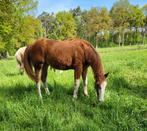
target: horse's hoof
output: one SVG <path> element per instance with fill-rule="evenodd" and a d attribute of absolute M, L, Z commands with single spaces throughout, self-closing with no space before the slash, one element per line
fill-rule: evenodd
<path fill-rule="evenodd" d="M 47 95 L 48 97 L 50 94 L 50 92 L 46 93 Z"/>
<path fill-rule="evenodd" d="M 84 96 L 88 97 L 89 96 L 87 92 L 86 94 L 84 91 Z"/>
<path fill-rule="evenodd" d="M 40 99 L 40 103 L 43 104 L 43 99 L 42 98 L 38 98 Z"/>
<path fill-rule="evenodd" d="M 73 97 L 72 100 L 73 102 L 77 100 L 78 99 Z"/>
<path fill-rule="evenodd" d="M 48 88 L 45 88 L 45 93 L 48 95 L 50 95 L 50 92 Z"/>
<path fill-rule="evenodd" d="M 89 97 L 89 95 L 88 94 L 84 94 L 85 97 Z"/>
<path fill-rule="evenodd" d="M 72 97 L 73 101 L 77 99 L 77 96 L 73 95 L 73 99 Z"/>

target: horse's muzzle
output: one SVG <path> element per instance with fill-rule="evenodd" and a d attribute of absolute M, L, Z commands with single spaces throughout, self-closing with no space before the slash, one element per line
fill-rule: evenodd
<path fill-rule="evenodd" d="M 98 89 L 98 99 L 101 103 L 102 102 L 104 101 L 104 98 L 105 88 L 102 88 Z"/>

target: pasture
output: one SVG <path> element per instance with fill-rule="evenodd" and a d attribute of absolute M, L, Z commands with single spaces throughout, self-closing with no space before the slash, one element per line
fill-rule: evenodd
<path fill-rule="evenodd" d="M 96 100 L 96 93 L 94 87 L 94 81 L 91 69 L 89 67 L 88 74 L 88 85 L 89 97 L 85 97 L 83 94 L 82 81 L 79 90 L 78 99 L 74 101 L 72 100 L 73 88 L 73 71 L 64 71 L 61 75 L 58 71 L 56 72 L 48 70 L 48 78 L 49 89 L 51 93 L 50 96 L 47 96 L 42 87 L 43 104 L 40 103 L 37 92 L 36 87 L 32 81 L 28 78 L 26 74 L 22 76 L 19 74 L 14 57 L 4 60 L 0 60 L 0 130 L 12 131 L 19 130 L 63 130 L 88 131 L 86 130 L 95 131 L 123 131 L 121 130 L 130 131 L 143 131 L 147 130 L 147 50 L 145 47 L 141 47 L 135 46 L 136 47 L 113 48 L 101 49 L 97 49 L 100 53 L 103 63 L 106 72 L 110 72 L 108 79 L 108 84 L 106 89 L 105 98 L 105 102 L 101 103 Z"/>

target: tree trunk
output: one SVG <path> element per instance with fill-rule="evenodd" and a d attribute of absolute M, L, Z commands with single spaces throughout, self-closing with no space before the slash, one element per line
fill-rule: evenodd
<path fill-rule="evenodd" d="M 124 34 L 125 34 L 123 30 L 122 35 L 122 46 L 124 46 Z"/>
<path fill-rule="evenodd" d="M 96 50 L 98 47 L 98 39 L 96 37 Z"/>
<path fill-rule="evenodd" d="M 120 32 L 118 38 L 119 43 L 119 47 L 121 42 L 121 37 Z"/>
<path fill-rule="evenodd" d="M 130 29 L 130 38 L 131 36 L 130 47 L 132 44 L 132 36 L 133 38 L 131 27 Z"/>
<path fill-rule="evenodd" d="M 138 46 L 137 37 L 138 37 L 137 34 L 137 30 L 138 30 L 136 26 L 136 30 L 135 34 L 136 32 L 135 42 Z"/>
<path fill-rule="evenodd" d="M 113 39 L 113 34 L 112 37 L 112 44 L 114 40 Z"/>

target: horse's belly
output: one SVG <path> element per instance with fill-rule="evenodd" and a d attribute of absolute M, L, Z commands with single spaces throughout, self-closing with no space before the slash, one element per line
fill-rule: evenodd
<path fill-rule="evenodd" d="M 70 57 L 66 57 L 68 56 L 64 57 L 66 56 L 62 57 L 52 57 L 54 58 L 50 59 L 49 64 L 51 66 L 54 68 L 64 70 L 73 68 L 72 67 L 72 58 Z"/>

